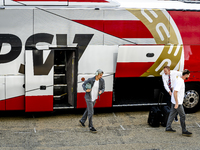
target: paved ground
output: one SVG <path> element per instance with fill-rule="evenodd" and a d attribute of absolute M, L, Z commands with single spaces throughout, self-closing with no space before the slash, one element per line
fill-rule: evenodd
<path fill-rule="evenodd" d="M 77 150 L 81 149 L 90 150 L 112 150 L 137 149 L 146 150 L 177 149 L 177 150 L 184 149 L 200 149 L 200 111 L 193 114 L 187 114 L 186 119 L 186 124 L 189 131 L 193 132 L 193 137 L 185 137 L 181 135 L 180 123 L 173 122 L 173 128 L 178 131 L 175 133 L 166 133 L 164 127 L 154 128 L 150 127 L 147 123 L 148 113 L 148 109 L 144 109 L 132 107 L 127 109 L 99 109 L 95 110 L 94 123 L 95 126 L 98 131 L 96 134 L 89 132 L 88 128 L 81 128 L 78 122 L 84 110 L 74 111 L 59 111 L 52 113 L 43 113 L 33 114 L 21 112 L 1 112 L 0 117 L 1 117 L 0 126 L 0 150 L 8 149 L 17 150 L 24 150 L 22 149 L 31 150 L 45 150 L 50 149 L 63 150 L 68 149 Z"/>

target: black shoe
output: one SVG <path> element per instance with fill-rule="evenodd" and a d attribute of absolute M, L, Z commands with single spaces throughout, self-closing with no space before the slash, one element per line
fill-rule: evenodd
<path fill-rule="evenodd" d="M 193 134 L 191 132 L 187 131 L 186 132 L 182 132 L 182 135 L 187 136 L 191 136 Z"/>
<path fill-rule="evenodd" d="M 82 123 L 80 119 L 79 121 L 80 125 L 83 127 L 85 127 L 85 124 L 83 122 Z"/>
<path fill-rule="evenodd" d="M 167 132 L 176 132 L 176 130 L 174 130 L 171 128 L 169 129 L 164 130 Z"/>
<path fill-rule="evenodd" d="M 97 131 L 94 127 L 90 127 L 90 131 L 96 133 Z"/>
<path fill-rule="evenodd" d="M 177 115 L 174 119 L 175 122 L 178 122 L 178 118 Z"/>

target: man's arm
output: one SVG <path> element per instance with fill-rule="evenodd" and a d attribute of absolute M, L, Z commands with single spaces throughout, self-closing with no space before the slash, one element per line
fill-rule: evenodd
<path fill-rule="evenodd" d="M 165 79 L 164 81 L 164 75 L 162 75 L 162 79 L 164 86 L 165 90 L 170 94 L 170 97 L 172 93 L 171 92 L 166 81 Z"/>
<path fill-rule="evenodd" d="M 105 86 L 105 82 L 103 78 L 102 81 L 102 87 L 100 91 L 99 90 L 99 94 L 100 96 L 103 92 L 104 94 Z"/>
<path fill-rule="evenodd" d="M 82 85 L 84 91 L 89 92 L 92 90 L 90 89 L 86 89 L 86 87 L 85 87 L 87 83 L 90 83 L 91 78 L 89 78 L 89 79 L 85 81 Z"/>
<path fill-rule="evenodd" d="M 174 95 L 175 101 L 176 103 L 174 108 L 177 109 L 178 107 L 178 99 L 177 94 L 178 96 L 178 91 L 175 91 L 174 89 Z"/>

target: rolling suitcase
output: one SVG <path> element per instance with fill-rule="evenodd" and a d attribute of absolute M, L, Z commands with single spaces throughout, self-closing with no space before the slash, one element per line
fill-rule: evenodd
<path fill-rule="evenodd" d="M 153 127 L 159 127 L 160 125 L 160 121 L 161 111 L 158 106 L 155 106 L 151 107 L 151 109 L 149 113 L 148 122 L 149 125 Z"/>
<path fill-rule="evenodd" d="M 158 104 L 157 106 L 152 106 L 150 110 L 148 120 L 148 124 L 153 127 L 159 127 L 160 125 L 161 117 L 160 102 L 161 102 L 163 97 L 163 93 L 160 93 L 159 97 Z"/>
<path fill-rule="evenodd" d="M 162 106 L 161 113 L 161 124 L 163 127 L 167 127 L 166 126 L 170 112 L 170 107 L 168 106 L 164 106 L 163 108 Z"/>

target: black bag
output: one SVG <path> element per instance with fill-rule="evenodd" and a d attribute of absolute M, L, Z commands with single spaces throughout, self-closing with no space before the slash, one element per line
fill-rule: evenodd
<path fill-rule="evenodd" d="M 159 127 L 160 125 L 161 110 L 160 110 L 158 106 L 155 106 L 151 107 L 151 109 L 149 113 L 148 122 L 150 126 L 155 127 Z"/>
<path fill-rule="evenodd" d="M 170 107 L 168 106 L 164 106 L 163 108 L 162 106 L 161 113 L 161 124 L 163 127 L 167 127 L 166 126 L 170 112 Z"/>
<path fill-rule="evenodd" d="M 156 106 L 152 106 L 150 110 L 148 120 L 148 124 L 153 127 L 159 127 L 160 126 L 161 116 L 160 102 L 162 102 L 163 97 L 163 93 L 160 93 L 158 101 L 158 105 Z"/>

